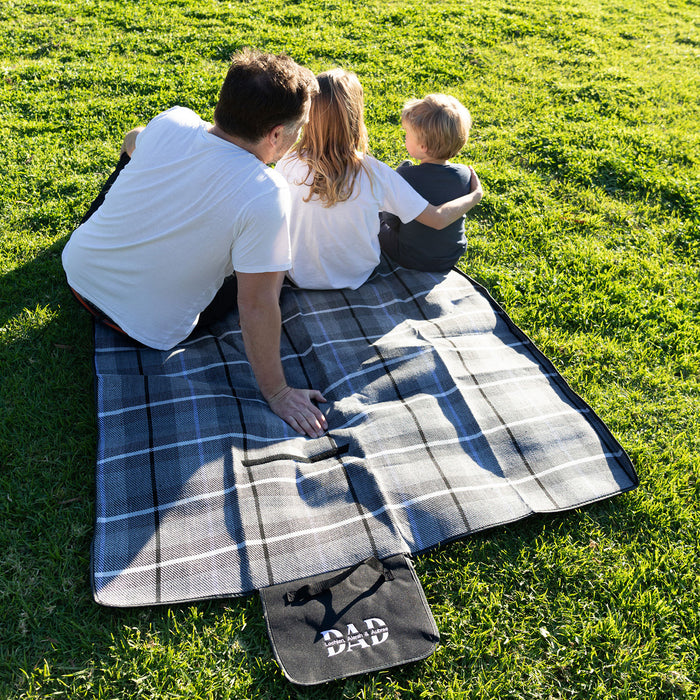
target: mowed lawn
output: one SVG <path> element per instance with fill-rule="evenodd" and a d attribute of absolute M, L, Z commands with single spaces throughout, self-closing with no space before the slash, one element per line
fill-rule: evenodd
<path fill-rule="evenodd" d="M 0 698 L 514 698 L 700 698 L 700 586 L 698 576 L 700 441 L 700 9 L 697 0 L 571 0 L 495 0 L 489 3 L 321 0 L 283 3 L 259 0 L 2 0 L 0 15 Z M 443 639 L 435 654 L 424 662 L 310 689 L 297 689 L 284 679 L 270 651 L 258 597 L 132 610 L 104 609 L 93 603 L 88 571 L 94 512 L 95 430 L 90 319 L 70 300 L 60 264 L 61 249 L 117 158 L 123 132 L 177 103 L 210 118 L 230 54 L 245 45 L 288 54 L 317 72 L 337 65 L 356 71 L 364 86 L 373 155 L 395 166 L 405 157 L 399 115 L 404 100 L 440 90 L 458 97 L 474 114 L 473 137 L 457 161 L 475 165 L 487 194 L 468 219 L 469 249 L 459 266 L 483 284 L 610 427 L 634 462 L 642 482 L 636 491 L 578 511 L 531 519 L 469 538 L 418 558 L 416 565 Z"/>

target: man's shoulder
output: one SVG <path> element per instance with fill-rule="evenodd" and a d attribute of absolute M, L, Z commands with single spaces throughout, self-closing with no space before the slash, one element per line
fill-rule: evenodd
<path fill-rule="evenodd" d="M 265 183 L 265 189 L 271 193 L 288 192 L 289 188 L 288 182 L 281 171 L 261 164 L 260 173 L 260 178 L 261 183 Z"/>
<path fill-rule="evenodd" d="M 250 169 L 246 178 L 246 183 L 239 195 L 240 211 L 255 212 L 256 217 L 264 213 L 266 217 L 287 216 L 291 205 L 291 197 L 288 183 L 282 174 L 258 161 L 257 163 L 247 165 Z M 245 197 L 245 202 L 240 201 L 240 196 Z M 242 176 L 243 172 L 239 172 L 238 177 Z"/>
<path fill-rule="evenodd" d="M 203 121 L 199 115 L 189 108 L 176 105 L 161 113 L 158 117 L 181 123 L 200 123 Z"/>
<path fill-rule="evenodd" d="M 179 106 L 174 106 L 160 113 L 150 120 L 146 128 L 150 131 L 168 129 L 197 129 L 207 124 L 192 110 L 188 108 Z"/>

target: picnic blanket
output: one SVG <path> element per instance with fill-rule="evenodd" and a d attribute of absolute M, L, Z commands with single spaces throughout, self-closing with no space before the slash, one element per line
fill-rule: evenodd
<path fill-rule="evenodd" d="M 575 508 L 634 488 L 639 480 L 626 454 L 604 424 L 481 286 L 457 271 L 435 274 L 396 268 L 384 260 L 368 282 L 356 291 L 310 291 L 284 286 L 281 300 L 283 365 L 290 385 L 316 387 L 325 395 L 329 432 L 319 439 L 302 438 L 270 411 L 258 390 L 245 354 L 237 314 L 198 332 L 169 352 L 147 349 L 99 324 L 94 327 L 98 440 L 96 475 L 96 521 L 92 554 L 92 579 L 95 601 L 108 606 L 138 606 L 245 594 L 268 586 L 351 566 L 372 555 L 383 558 L 400 553 L 419 553 L 445 542 L 531 515 Z"/>

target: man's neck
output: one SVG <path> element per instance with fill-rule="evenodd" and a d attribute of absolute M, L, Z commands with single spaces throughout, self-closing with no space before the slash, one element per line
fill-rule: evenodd
<path fill-rule="evenodd" d="M 217 125 L 213 124 L 208 130 L 209 133 L 233 144 L 247 151 L 263 162 L 265 162 L 260 145 L 260 143 L 253 143 L 227 133 Z"/>

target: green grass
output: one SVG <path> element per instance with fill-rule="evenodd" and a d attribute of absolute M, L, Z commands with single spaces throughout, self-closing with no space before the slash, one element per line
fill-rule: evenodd
<path fill-rule="evenodd" d="M 492 3 L 321 0 L 296 2 L 191 0 L 3 0 L 0 15 L 0 698 L 521 698 L 700 698 L 700 587 L 698 576 L 700 441 L 700 7 L 697 0 L 615 1 L 496 0 Z M 123 132 L 175 104 L 187 105 L 209 119 L 230 54 L 245 44 L 287 53 L 316 71 L 339 65 L 357 71 L 365 88 L 372 152 L 394 166 L 404 157 L 398 117 L 403 100 L 432 91 L 450 92 L 471 108 L 475 122 L 470 143 L 458 160 L 475 165 L 488 194 L 468 220 L 469 250 L 460 265 L 487 288 L 609 425 L 635 462 L 642 484 L 632 493 L 568 514 L 532 519 L 470 538 L 420 558 L 417 567 L 443 638 L 435 655 L 419 664 L 305 690 L 287 684 L 271 654 L 257 597 L 139 610 L 108 610 L 93 604 L 88 577 L 93 508 L 95 432 L 89 321 L 66 292 L 59 258 L 62 246 L 114 163 Z"/>

